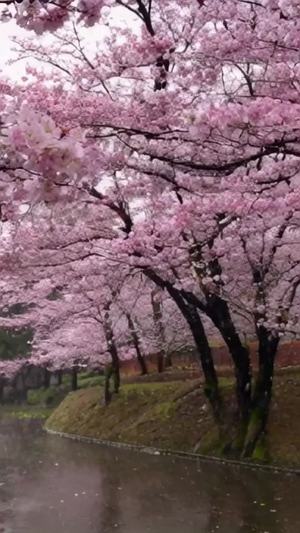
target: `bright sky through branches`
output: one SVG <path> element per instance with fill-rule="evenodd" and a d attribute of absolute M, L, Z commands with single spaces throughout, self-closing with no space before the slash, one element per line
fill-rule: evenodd
<path fill-rule="evenodd" d="M 14 56 L 13 52 L 14 44 L 12 40 L 12 36 L 17 36 L 21 37 L 28 36 L 28 32 L 25 31 L 18 27 L 14 21 L 12 21 L 1 25 L 0 42 L 0 76 L 16 78 L 24 74 L 24 66 L 20 63 L 9 65 L 6 63 Z"/>
<path fill-rule="evenodd" d="M 13 41 L 14 38 L 21 39 L 31 37 L 37 41 L 41 41 L 44 43 L 51 40 L 50 34 L 49 33 L 44 36 L 38 36 L 33 32 L 24 30 L 18 26 L 14 20 L 3 24 L 1 24 L 0 43 L 0 76 L 15 78 L 22 77 L 25 73 L 25 65 L 35 60 L 30 60 L 30 59 L 19 61 L 10 65 L 6 63 L 17 56 L 14 50 L 17 47 Z M 80 25 L 80 36 L 84 38 L 85 44 L 94 49 L 95 47 L 94 43 L 98 42 L 99 43 L 105 36 L 102 25 L 102 33 L 99 34 L 99 27 L 87 27 Z M 115 7 L 109 17 L 109 22 L 117 23 L 118 27 L 127 27 L 129 22 L 132 22 L 133 16 L 122 9 L 123 8 Z M 136 24 L 136 20 L 133 20 L 138 28 L 140 24 Z"/>

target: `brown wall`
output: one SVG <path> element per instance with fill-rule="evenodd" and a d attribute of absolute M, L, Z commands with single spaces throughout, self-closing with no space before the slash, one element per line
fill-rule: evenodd
<path fill-rule="evenodd" d="M 276 362 L 276 366 L 281 368 L 291 366 L 296 366 L 300 365 L 300 340 L 287 343 L 282 343 L 279 348 Z M 221 367 L 232 367 L 231 359 L 225 346 L 218 347 L 212 348 L 213 355 L 216 366 Z M 172 358 L 174 367 L 183 368 L 195 366 L 197 370 L 197 364 L 195 361 L 195 357 L 190 351 L 185 354 L 174 354 Z M 139 366 L 137 360 L 127 361 L 122 363 L 122 373 L 126 375 L 139 373 Z M 155 371 L 156 367 L 156 355 L 151 355 L 146 357 L 149 370 Z M 253 342 L 250 346 L 251 355 L 253 366 L 257 366 L 256 346 Z"/>

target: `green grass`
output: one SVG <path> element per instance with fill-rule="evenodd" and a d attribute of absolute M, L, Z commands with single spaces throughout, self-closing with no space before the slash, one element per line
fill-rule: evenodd
<path fill-rule="evenodd" d="M 151 446 L 172 450 L 193 451 L 210 455 L 222 455 L 224 443 L 220 442 L 217 430 L 199 380 L 184 381 L 123 384 L 119 394 L 114 396 L 110 406 L 104 407 L 102 403 L 102 387 L 84 388 L 68 394 L 59 406 L 50 416 L 45 427 L 53 430 L 97 438 L 104 440 Z M 267 434 L 258 442 L 252 459 L 259 462 L 272 462 L 278 464 L 296 466 L 300 466 L 300 427 L 298 420 L 300 408 L 300 370 L 291 372 L 279 372 L 274 380 L 274 396 Z M 220 384 L 227 402 L 233 397 L 233 378 L 222 378 Z"/>
<path fill-rule="evenodd" d="M 87 388 L 96 386 L 100 386 L 104 384 L 104 376 L 97 375 L 99 376 L 92 375 L 88 373 L 82 373 L 78 375 L 78 388 Z"/>
<path fill-rule="evenodd" d="M 18 419 L 47 419 L 50 415 L 55 407 L 57 407 L 64 398 L 69 393 L 69 387 L 65 385 L 58 386 L 52 386 L 48 388 L 33 389 L 28 391 L 27 398 L 27 403 L 21 404 L 22 405 L 11 404 L 1 405 L 1 416 L 10 417 Z"/>
<path fill-rule="evenodd" d="M 69 391 L 69 386 L 64 384 L 60 386 L 52 386 L 48 388 L 32 389 L 28 391 L 27 396 L 27 402 L 29 406 L 57 406 L 63 399 Z"/>
<path fill-rule="evenodd" d="M 290 371 L 280 371 L 277 375 L 274 381 L 274 395 L 268 428 L 269 428 L 267 437 L 268 451 L 273 461 L 280 462 L 284 461 L 289 464 L 300 465 L 300 425 L 299 421 L 300 405 L 300 371 L 295 369 L 290 369 Z"/>
<path fill-rule="evenodd" d="M 63 375 L 62 384 L 58 386 L 57 385 L 46 388 L 32 389 L 28 390 L 27 397 L 27 402 L 21 405 L 11 404 L 1 405 L 1 413 L 3 416 L 7 416 L 19 419 L 45 419 L 49 417 L 54 408 L 58 406 L 70 391 L 71 383 L 71 375 Z M 78 374 L 78 387 L 83 389 L 93 387 L 100 387 L 103 383 L 103 376 L 95 376 L 95 374 L 86 372 Z"/>
<path fill-rule="evenodd" d="M 6 405 L 1 407 L 1 416 L 5 418 L 14 418 L 19 420 L 32 419 L 46 420 L 51 414 L 53 410 L 49 408 L 40 406 L 20 406 Z"/>
<path fill-rule="evenodd" d="M 162 447 L 171 449 L 192 450 L 199 440 L 199 426 L 201 421 L 201 434 L 205 435 L 210 428 L 206 427 L 210 417 L 207 408 L 202 409 L 206 399 L 197 381 L 182 384 L 178 382 L 131 384 L 124 385 L 108 407 L 102 406 L 101 390 L 95 387 L 70 393 L 50 417 L 45 425 L 50 429 L 95 437 L 100 439 Z"/>
<path fill-rule="evenodd" d="M 71 376 L 68 375 L 63 376 L 62 384 L 58 386 L 57 385 L 46 388 L 32 389 L 28 391 L 27 400 L 28 405 L 33 406 L 57 406 L 70 391 L 71 383 Z M 78 374 L 78 388 L 88 388 L 103 385 L 104 377 L 86 372 Z"/>

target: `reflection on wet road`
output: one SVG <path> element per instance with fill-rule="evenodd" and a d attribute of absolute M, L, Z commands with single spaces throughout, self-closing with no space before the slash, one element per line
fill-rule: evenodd
<path fill-rule="evenodd" d="M 0 421 L 0 533 L 241 533 L 300 533 L 300 477 L 249 470 L 208 463 L 204 464 L 167 457 L 154 456 L 71 441 L 42 433 L 38 422 Z"/>

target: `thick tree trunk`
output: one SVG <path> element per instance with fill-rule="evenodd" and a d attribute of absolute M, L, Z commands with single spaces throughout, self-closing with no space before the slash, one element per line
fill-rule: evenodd
<path fill-rule="evenodd" d="M 212 406 L 215 418 L 219 423 L 221 419 L 222 407 L 222 402 L 219 389 L 218 380 L 215 368 L 211 351 L 202 322 L 198 314 L 197 309 L 190 307 L 187 314 L 186 319 L 189 325 L 197 348 L 197 352 L 199 356 L 199 360 L 205 379 L 205 393 Z"/>
<path fill-rule="evenodd" d="M 132 318 L 130 314 L 130 313 L 127 312 L 126 314 L 128 325 L 132 340 L 133 345 L 134 345 L 137 356 L 137 359 L 140 366 L 141 371 L 141 375 L 145 375 L 149 372 L 148 371 L 145 359 L 142 353 L 140 346 L 140 342 L 139 337 Z"/>
<path fill-rule="evenodd" d="M 160 297 L 160 289 L 156 288 L 151 291 L 151 300 L 155 330 L 155 334 L 158 342 L 157 361 L 157 369 L 158 373 L 162 373 L 165 368 L 165 361 L 166 357 L 165 348 L 165 334 L 163 322 L 162 311 Z"/>
<path fill-rule="evenodd" d="M 245 429 L 248 421 L 251 396 L 251 364 L 248 350 L 242 343 L 235 328 L 227 302 L 220 296 L 219 292 L 223 285 L 221 277 L 222 273 L 222 268 L 217 257 L 213 257 L 207 263 L 203 256 L 203 246 L 199 243 L 195 242 L 190 249 L 190 254 L 194 270 L 199 280 L 200 287 L 204 294 L 206 301 L 205 309 L 204 310 L 221 334 L 228 348 L 234 364 L 236 381 L 236 393 L 240 422 L 241 427 Z M 209 274 L 212 278 L 217 277 L 218 279 L 215 284 L 215 290 L 212 292 L 203 285 L 203 278 Z M 209 249 L 213 248 L 214 239 L 207 243 Z M 219 222 L 224 218 L 222 217 Z"/>
<path fill-rule="evenodd" d="M 73 367 L 71 371 L 71 389 L 72 391 L 76 391 L 78 387 L 78 379 L 77 368 L 75 367 Z"/>
<path fill-rule="evenodd" d="M 151 269 L 144 269 L 145 275 L 160 287 L 167 290 L 170 296 L 176 304 L 190 327 L 195 343 L 199 359 L 199 363 L 203 371 L 205 382 L 205 393 L 210 403 L 216 422 L 221 426 L 222 424 L 223 404 L 219 389 L 218 380 L 214 365 L 212 354 L 203 325 L 197 310 L 196 306 L 186 302 L 180 291 L 169 282 L 164 280 Z"/>
<path fill-rule="evenodd" d="M 229 350 L 234 366 L 236 381 L 236 394 L 240 420 L 243 427 L 246 428 L 248 422 L 251 400 L 251 382 L 252 380 L 250 355 L 248 349 L 243 345 L 234 325 L 227 303 L 220 297 L 213 295 L 208 300 L 208 315 L 211 319 L 223 338 Z"/>
<path fill-rule="evenodd" d="M 265 431 L 268 419 L 270 406 L 272 395 L 272 389 L 274 368 L 274 364 L 279 342 L 279 337 L 272 335 L 265 327 L 260 326 L 257 331 L 258 340 L 259 340 L 258 354 L 259 366 L 252 401 L 251 410 L 247 432 L 244 445 L 243 454 L 244 457 L 250 457 L 253 453 L 257 443 Z"/>
<path fill-rule="evenodd" d="M 206 303 L 202 304 L 199 300 L 196 295 L 187 291 L 180 291 L 169 282 L 162 279 L 153 271 L 149 269 L 145 269 L 145 274 L 161 288 L 165 288 L 176 303 L 189 325 L 193 334 L 204 374 L 208 384 L 211 384 L 215 401 L 214 412 L 216 413 L 218 409 L 218 405 L 223 407 L 210 348 L 206 336 L 202 323 L 198 314 L 197 309 L 203 312 L 210 318 L 221 334 L 229 349 L 234 364 L 236 379 L 236 390 L 241 426 L 243 429 L 247 424 L 251 400 L 251 363 L 248 349 L 242 343 L 236 330 L 226 301 L 217 295 L 208 293 L 205 294 L 206 299 Z M 189 310 L 194 307 L 193 319 Z M 198 316 L 198 321 L 195 317 L 195 310 Z M 199 328 L 200 335 L 197 334 L 197 328 Z M 196 271 L 196 274 L 200 276 L 200 272 Z M 201 341 L 201 338 L 206 340 Z"/>
<path fill-rule="evenodd" d="M 191 304 L 187 304 L 175 288 L 168 286 L 168 291 L 170 295 L 174 300 L 181 311 L 189 326 L 192 333 L 197 350 L 198 361 L 203 372 L 205 380 L 205 394 L 211 405 L 215 419 L 219 424 L 222 420 L 223 408 L 223 404 L 219 389 L 218 380 L 210 347 L 208 341 L 203 324 L 200 318 L 197 308 Z"/>

